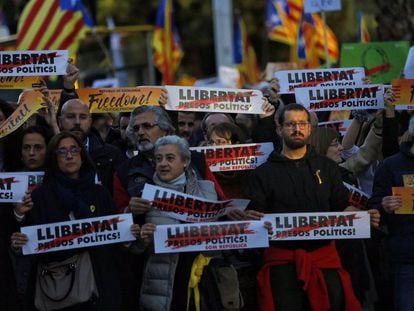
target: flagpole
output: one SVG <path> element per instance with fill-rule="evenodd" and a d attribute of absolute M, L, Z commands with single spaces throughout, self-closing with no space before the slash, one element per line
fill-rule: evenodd
<path fill-rule="evenodd" d="M 321 12 L 323 24 L 324 36 L 324 46 L 325 52 L 326 64 L 327 68 L 330 68 L 330 63 L 329 59 L 328 46 L 327 31 L 326 22 L 326 18 L 325 11 L 323 11 Z"/>

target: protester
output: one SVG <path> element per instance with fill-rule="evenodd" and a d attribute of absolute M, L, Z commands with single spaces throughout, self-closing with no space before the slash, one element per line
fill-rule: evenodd
<path fill-rule="evenodd" d="M 347 155 L 347 159 L 343 160 L 344 149 L 339 141 L 340 135 L 337 131 L 332 128 L 319 127 L 312 130 L 309 142 L 316 150 L 320 154 L 325 155 L 339 165 L 341 171 L 342 179 L 346 182 L 357 187 L 360 184 L 358 178 L 365 174 L 364 182 L 368 182 L 366 176 L 365 172 L 378 160 L 378 156 L 381 152 L 382 143 L 381 130 L 376 127 L 372 127 L 364 143 L 361 147 L 355 147 L 352 153 Z M 378 119 L 381 120 L 380 113 Z"/>
<path fill-rule="evenodd" d="M 109 215 L 115 213 L 115 206 L 108 191 L 100 185 L 95 184 L 95 174 L 92 163 L 87 154 L 86 149 L 78 136 L 70 132 L 64 131 L 54 137 L 49 144 L 47 151 L 44 181 L 42 185 L 24 197 L 23 204 L 16 206 L 15 210 L 16 216 L 22 225 L 33 225 L 42 224 Z M 86 250 L 79 249 L 41 254 L 36 258 L 38 266 L 53 262 L 60 262 L 74 256 L 89 256 L 91 261 L 96 289 L 87 301 L 78 301 L 75 306 L 69 305 L 77 310 L 119 310 L 121 302 L 120 283 L 115 258 L 117 254 L 117 246 L 100 246 Z M 20 250 L 28 241 L 27 236 L 22 233 L 16 232 L 11 237 L 11 245 L 16 250 Z M 138 228 L 135 224 L 131 230 L 138 235 Z M 40 301 L 36 308 L 44 308 L 40 305 L 50 302 Z M 40 278 L 38 274 L 33 278 Z M 34 293 L 37 297 L 39 292 Z"/>
<path fill-rule="evenodd" d="M 27 128 L 22 132 L 21 151 L 21 158 L 24 166 L 22 171 L 43 171 L 45 161 L 47 145 L 52 135 L 46 128 L 38 126 L 33 126 L 28 128 Z"/>
<path fill-rule="evenodd" d="M 168 115 L 164 109 L 158 106 L 142 106 L 135 109 L 131 114 L 130 121 L 127 130 L 129 137 L 136 145 L 138 150 L 138 154 L 132 158 L 127 160 L 119 167 L 114 178 L 114 198 L 119 212 L 127 210 L 132 212 L 136 223 L 143 223 L 146 212 L 150 210 L 150 201 L 141 198 L 142 191 L 145 183 L 151 183 L 154 173 L 154 144 L 158 138 L 174 133 L 174 128 Z M 130 310 L 136 310 L 138 307 L 138 301 L 135 294 L 139 291 L 143 265 L 143 260 L 141 255 L 125 254 L 123 256 L 122 274 L 123 278 L 122 284 L 125 294 L 124 299 L 125 303 L 124 308 Z M 213 175 L 209 169 L 203 156 L 197 153 L 192 153 L 190 165 L 194 168 L 200 178 L 210 180 L 214 182 L 216 186 L 216 191 L 221 198 L 225 198 L 223 193 Z"/>
<path fill-rule="evenodd" d="M 92 159 L 97 169 L 98 178 L 103 185 L 112 193 L 113 189 L 113 175 L 116 169 L 125 158 L 117 148 L 104 142 L 99 134 L 91 125 L 91 117 L 87 105 L 86 105 L 78 99 L 70 99 L 62 107 L 59 117 L 59 125 L 62 130 L 69 131 L 77 134 L 81 138 L 85 145 L 88 153 Z"/>
<path fill-rule="evenodd" d="M 358 151 L 345 161 L 342 158 L 343 147 L 339 141 L 340 134 L 332 128 L 321 127 L 313 129 L 308 143 L 313 146 L 318 154 L 324 155 L 339 165 L 342 180 L 358 189 L 358 181 L 354 172 L 364 170 L 360 167 L 368 167 L 376 158 L 381 148 L 381 137 L 371 137 L 375 134 L 374 129 L 370 130 L 374 133 L 369 133 L 366 142 Z M 360 240 L 337 240 L 336 245 L 344 267 L 350 274 L 355 294 L 362 304 L 366 301 L 368 292 L 373 286 L 373 282 L 364 243 Z M 372 209 L 368 211 L 372 217 L 378 219 L 373 223 L 373 227 L 378 227 L 379 223 L 379 211 Z"/>
<path fill-rule="evenodd" d="M 204 141 L 199 143 L 200 147 L 208 144 L 208 132 L 214 125 L 219 124 L 224 122 L 235 123 L 234 119 L 233 118 L 230 114 L 222 113 L 210 113 L 212 112 L 205 114 L 201 124 L 201 128 L 204 136 Z"/>
<path fill-rule="evenodd" d="M 185 310 L 187 305 L 187 289 L 193 260 L 197 255 L 197 253 L 163 254 L 154 254 L 151 252 L 147 258 L 141 287 L 140 304 L 142 310 Z M 191 155 L 187 141 L 183 138 L 175 136 L 164 136 L 157 140 L 154 147 L 155 165 L 155 172 L 153 179 L 155 185 L 176 191 L 185 193 L 210 200 L 217 200 L 217 193 L 215 192 L 214 183 L 210 181 L 198 179 L 196 172 L 190 165 Z M 147 241 L 152 239 L 153 232 L 156 228 L 156 225 L 181 223 L 180 222 L 164 215 L 163 213 L 155 209 L 150 209 L 145 216 L 145 220 L 146 224 L 142 227 L 141 236 Z"/>
<path fill-rule="evenodd" d="M 92 122 L 92 127 L 96 129 L 100 136 L 103 142 L 111 144 L 113 140 L 120 139 L 120 135 L 119 131 L 113 128 L 113 118 L 111 114 L 109 113 L 93 113 L 95 114 L 91 114 Z"/>
<path fill-rule="evenodd" d="M 130 112 L 123 112 L 119 114 L 118 119 L 118 127 L 120 135 L 120 137 L 110 142 L 110 144 L 111 144 L 118 148 L 128 159 L 132 158 L 135 154 L 135 147 L 133 143 L 127 134 L 127 127 L 129 123 L 130 117 Z"/>
<path fill-rule="evenodd" d="M 347 190 L 343 185 L 337 165 L 324 157 L 317 154 L 307 143 L 311 130 L 309 113 L 302 105 L 291 104 L 284 107 L 279 116 L 279 124 L 278 131 L 282 138 L 283 146 L 280 153 L 275 152 L 269 157 L 268 161 L 253 172 L 252 178 L 247 180 L 246 193 L 251 200 L 251 211 L 247 211 L 247 216 L 257 220 L 266 213 L 317 212 L 344 211 L 348 205 L 348 199 Z M 262 310 L 299 310 L 310 308 L 317 310 L 342 310 L 345 305 L 345 310 L 361 310 L 361 307 L 353 292 L 349 276 L 342 267 L 334 243 L 328 240 L 314 240 L 312 241 L 295 241 L 273 242 L 269 248 L 264 250 L 264 265 L 258 275 L 259 295 L 259 300 Z M 309 275 L 305 271 L 305 267 L 311 271 Z"/>
<path fill-rule="evenodd" d="M 177 132 L 178 136 L 182 137 L 189 141 L 192 135 L 195 124 L 196 116 L 196 112 L 185 112 L 179 111 L 177 115 Z"/>
<path fill-rule="evenodd" d="M 215 125 L 208 131 L 207 136 L 209 145 L 217 146 L 237 144 L 242 144 L 246 141 L 243 134 L 242 131 L 236 124 L 227 122 L 223 122 Z"/>
<path fill-rule="evenodd" d="M 61 97 L 61 104 L 57 112 L 59 126 L 61 130 L 73 132 L 80 136 L 86 147 L 88 153 L 93 161 L 97 171 L 97 179 L 113 194 L 113 176 L 117 168 L 126 157 L 121 153 L 120 150 L 113 146 L 104 142 L 96 129 L 92 127 L 92 119 L 88 108 L 77 96 L 74 85 L 79 76 L 79 70 L 70 60 L 67 67 L 67 73 L 64 77 L 64 86 Z"/>
<path fill-rule="evenodd" d="M 392 307 L 395 310 L 412 310 L 414 307 L 414 288 L 413 284 L 414 262 L 414 218 L 410 207 L 410 214 L 398 214 L 399 210 L 403 207 L 402 197 L 398 195 L 393 195 L 393 187 L 413 187 L 414 165 L 414 145 L 412 140 L 401 144 L 400 151 L 396 154 L 385 159 L 376 172 L 374 178 L 373 193 L 369 203 L 372 208 L 376 208 L 380 211 L 389 233 L 387 240 L 387 248 L 392 266 L 393 289 L 394 303 Z M 414 136 L 414 126 L 409 126 L 409 134 Z"/>
<path fill-rule="evenodd" d="M 48 128 L 37 126 L 27 127 L 22 133 L 21 150 L 21 159 L 23 163 L 23 167 L 22 170 L 26 172 L 35 171 L 44 171 L 45 166 L 47 146 L 51 138 L 51 134 Z M 17 296 L 19 308 L 24 309 L 22 310 L 30 309 L 30 302 L 25 300 L 28 288 L 30 271 L 33 267 L 33 259 L 29 256 L 23 256 L 20 254 L 12 253 L 12 257 L 17 287 Z M 23 203 L 16 203 L 15 210 L 19 210 L 24 209 Z M 10 236 L 13 231 L 11 231 L 7 239 L 10 240 Z M 13 220 L 11 224 L 16 223 Z M 26 193 L 29 194 L 30 190 Z"/>

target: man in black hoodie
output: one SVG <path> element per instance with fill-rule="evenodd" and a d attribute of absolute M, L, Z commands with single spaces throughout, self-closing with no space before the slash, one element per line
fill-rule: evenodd
<path fill-rule="evenodd" d="M 343 186 L 338 167 L 334 162 L 323 156 L 317 154 L 307 142 L 311 132 L 310 113 L 300 104 L 289 104 L 282 109 L 279 115 L 279 125 L 277 129 L 282 139 L 282 150 L 271 154 L 267 162 L 254 171 L 252 178 L 247 182 L 246 192 L 251 201 L 247 215 L 253 218 L 263 216 L 263 213 L 326 212 L 337 211 L 344 211 L 348 205 L 348 190 Z M 278 310 L 327 309 L 334 310 L 341 310 L 345 304 L 347 310 L 359 310 L 360 306 L 353 293 L 349 277 L 342 267 L 334 243 L 328 240 L 298 241 L 271 242 L 271 246 L 264 252 L 264 265 L 258 275 L 260 301 L 264 310 L 271 310 L 273 306 Z M 311 274 L 307 275 L 304 268 L 310 268 Z M 329 259 L 329 264 L 325 261 L 320 258 Z M 317 279 L 309 276 L 317 274 Z"/>

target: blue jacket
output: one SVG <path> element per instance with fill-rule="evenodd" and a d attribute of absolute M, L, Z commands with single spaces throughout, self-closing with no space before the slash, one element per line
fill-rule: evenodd
<path fill-rule="evenodd" d="M 404 187 L 403 175 L 414 175 L 414 155 L 410 151 L 412 143 L 402 143 L 400 152 L 390 157 L 386 158 L 377 170 L 374 178 L 373 191 L 372 197 L 369 201 L 369 207 L 378 209 L 382 213 L 382 218 L 387 226 L 390 234 L 389 243 L 391 257 L 394 262 L 407 263 L 414 263 L 414 215 L 407 215 L 389 214 L 384 211 L 381 203 L 383 197 L 392 195 L 392 187 Z"/>

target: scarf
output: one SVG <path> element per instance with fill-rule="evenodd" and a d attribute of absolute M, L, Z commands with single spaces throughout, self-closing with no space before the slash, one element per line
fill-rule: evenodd
<path fill-rule="evenodd" d="M 81 219 L 95 216 L 91 210 L 91 200 L 89 199 L 91 191 L 95 185 L 94 178 L 95 180 L 95 175 L 94 171 L 90 170 L 88 171 L 81 171 L 78 179 L 69 178 L 60 171 L 54 173 L 51 185 L 54 192 L 60 200 L 61 203 L 64 210 L 69 214 L 73 212 L 75 219 Z"/>
<path fill-rule="evenodd" d="M 154 174 L 153 179 L 154 183 L 159 186 L 180 192 L 193 195 L 198 195 L 199 189 L 197 182 L 197 176 L 195 171 L 191 168 L 187 168 L 183 173 L 173 180 L 169 181 L 170 182 L 165 182 L 159 179 L 157 173 Z"/>

